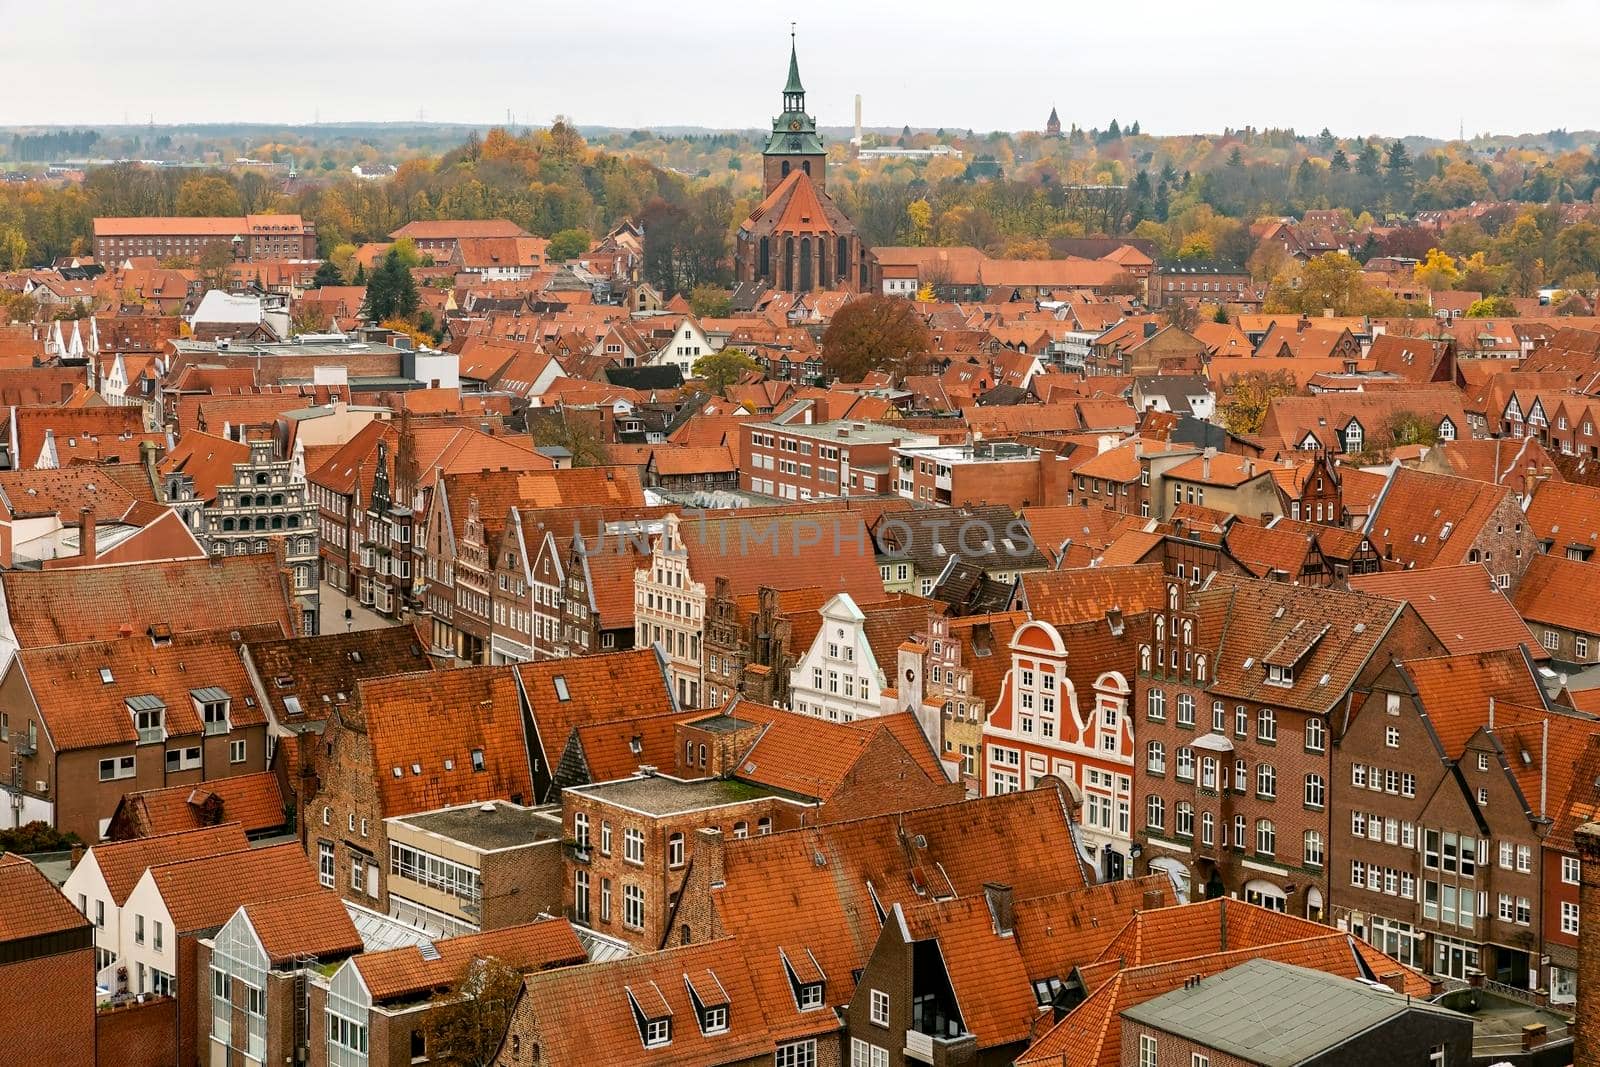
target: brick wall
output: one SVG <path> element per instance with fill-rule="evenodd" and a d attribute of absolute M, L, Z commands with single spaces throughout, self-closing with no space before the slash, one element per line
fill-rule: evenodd
<path fill-rule="evenodd" d="M 94 1061 L 96 1038 L 96 1021 L 93 996 L 94 980 L 94 951 L 89 947 L 0 966 L 0 1049 L 30 1051 L 29 1063 L 87 1064 Z M 41 1005 L 49 1005 L 49 1012 L 40 1012 Z"/>
<path fill-rule="evenodd" d="M 965 796 L 965 787 L 959 783 L 932 779 L 895 738 L 880 732 L 855 763 L 840 785 L 822 805 L 817 814 L 818 822 L 836 822 L 961 801 Z"/>
<path fill-rule="evenodd" d="M 380 911 L 387 911 L 388 839 L 382 818 L 374 772 L 370 739 L 362 732 L 331 720 L 319 743 L 332 745 L 331 755 L 326 755 L 319 790 L 308 797 L 302 814 L 307 853 L 314 865 L 319 862 L 319 844 L 325 841 L 334 847 L 334 889 L 348 899 Z M 378 896 L 371 895 L 369 882 L 370 866 L 363 873 L 362 891 L 352 889 L 352 856 L 361 855 L 380 870 Z M 355 830 L 350 830 L 353 815 Z"/>
<path fill-rule="evenodd" d="M 174 1024 L 175 1001 L 169 998 L 160 998 L 98 1012 L 93 1022 L 97 1048 L 97 1063 L 105 1067 L 166 1067 L 177 1062 L 176 1031 Z M 50 1058 L 41 1051 L 34 1063 L 76 1063 L 89 1061 Z M 30 1041 L 30 1049 L 38 1047 L 35 1042 Z"/>
<path fill-rule="evenodd" d="M 1592 921 L 1581 926 L 1578 957 L 1578 1003 L 1575 1012 L 1577 1034 L 1574 1055 L 1575 1067 L 1593 1067 L 1600 1062 L 1600 924 Z M 1600 824 L 1589 823 L 1574 830 L 1577 851 L 1581 861 L 1580 914 L 1600 915 Z"/>
<path fill-rule="evenodd" d="M 565 899 L 566 867 L 561 842 L 552 840 L 514 849 L 485 854 L 480 864 L 480 874 L 483 891 L 481 929 L 486 931 L 531 922 L 542 913 L 560 914 Z"/>

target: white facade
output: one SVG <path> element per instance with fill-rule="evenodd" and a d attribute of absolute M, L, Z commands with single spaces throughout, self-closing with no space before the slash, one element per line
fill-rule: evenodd
<path fill-rule="evenodd" d="M 121 913 L 102 874 L 95 851 L 91 847 L 71 872 L 62 887 L 62 893 L 93 924 L 96 961 L 97 982 L 108 989 L 114 987 L 100 981 L 99 976 L 109 969 L 114 979 L 114 969 L 110 969 L 120 955 Z"/>
<path fill-rule="evenodd" d="M 838 593 L 819 609 L 823 622 L 812 644 L 791 672 L 790 701 L 792 710 L 832 721 L 851 722 L 859 718 L 883 714 L 881 699 L 885 680 L 866 637 L 864 614 L 847 593 Z"/>
<path fill-rule="evenodd" d="M 111 987 L 114 991 L 171 993 L 176 989 L 177 957 L 176 939 L 168 910 L 150 871 L 146 870 L 134 887 L 122 909 L 119 925 L 119 950 Z"/>
<path fill-rule="evenodd" d="M 686 317 L 670 341 L 659 350 L 651 361 L 653 365 L 676 365 L 686 378 L 692 375 L 693 364 L 699 359 L 715 350 L 709 338 L 694 320 Z"/>

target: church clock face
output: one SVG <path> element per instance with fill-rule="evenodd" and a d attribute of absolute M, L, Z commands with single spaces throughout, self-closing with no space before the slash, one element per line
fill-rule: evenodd
<path fill-rule="evenodd" d="M 789 124 L 789 129 L 797 131 L 801 129 L 802 123 L 797 119 L 793 119 Z"/>

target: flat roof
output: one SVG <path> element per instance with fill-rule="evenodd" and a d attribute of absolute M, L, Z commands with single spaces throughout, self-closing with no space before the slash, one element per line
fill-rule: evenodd
<path fill-rule="evenodd" d="M 560 839 L 562 830 L 558 805 L 523 807 L 498 800 L 476 805 L 467 805 L 395 818 L 395 822 L 453 840 L 484 851 L 491 851 Z"/>
<path fill-rule="evenodd" d="M 927 458 L 952 463 L 970 463 L 1026 461 L 1037 457 L 1039 450 L 1029 446 L 1008 443 L 974 445 L 960 444 L 925 446 L 903 445 L 894 450 L 909 457 Z"/>
<path fill-rule="evenodd" d="M 867 443 L 872 444 L 901 442 L 912 443 L 935 443 L 934 438 L 884 424 L 850 420 L 834 420 L 827 422 L 810 424 L 756 423 L 749 424 L 764 431 L 785 434 L 796 437 L 845 444 Z"/>
<path fill-rule="evenodd" d="M 686 724 L 712 733 L 732 733 L 758 724 L 722 713 L 718 713 Z"/>
<path fill-rule="evenodd" d="M 659 775 L 651 775 L 573 787 L 569 791 L 655 816 L 663 816 L 744 802 L 758 798 L 779 795 L 775 790 L 744 782 L 720 778 L 685 780 Z"/>
<path fill-rule="evenodd" d="M 1264 1067 L 1291 1067 L 1341 1044 L 1409 1010 L 1455 1018 L 1470 1026 L 1470 1019 L 1448 1009 L 1358 981 L 1279 962 L 1255 959 L 1123 1011 L 1127 1019 L 1210 1047 Z"/>

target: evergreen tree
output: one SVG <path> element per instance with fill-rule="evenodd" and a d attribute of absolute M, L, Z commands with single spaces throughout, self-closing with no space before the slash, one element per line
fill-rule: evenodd
<path fill-rule="evenodd" d="M 1378 147 L 1372 141 L 1366 141 L 1363 145 L 1356 162 L 1356 171 L 1364 177 L 1376 177 L 1378 173 L 1381 157 Z"/>
<path fill-rule="evenodd" d="M 1107 130 L 1107 140 L 1116 140 L 1121 139 L 1122 133 L 1117 120 L 1114 117 Z"/>
<path fill-rule="evenodd" d="M 313 287 L 318 288 L 326 286 L 336 286 L 343 285 L 344 281 L 337 268 L 330 260 L 324 260 L 317 269 L 313 282 Z"/>
<path fill-rule="evenodd" d="M 1318 144 L 1320 149 L 1324 154 L 1331 153 L 1337 146 L 1337 141 L 1326 126 L 1321 131 L 1318 137 Z"/>
<path fill-rule="evenodd" d="M 1340 172 L 1348 172 L 1350 169 L 1350 163 L 1346 154 L 1342 148 L 1338 148 L 1334 152 L 1330 160 L 1330 166 L 1333 171 Z"/>

